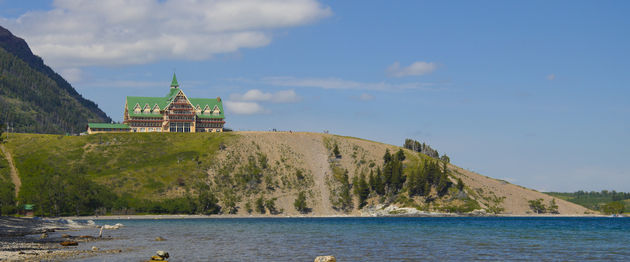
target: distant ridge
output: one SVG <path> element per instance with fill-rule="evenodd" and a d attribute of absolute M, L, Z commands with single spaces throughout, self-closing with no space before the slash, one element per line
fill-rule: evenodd
<path fill-rule="evenodd" d="M 83 130 L 88 121 L 101 122 L 109 122 L 112 120 L 93 102 L 84 98 L 61 76 L 44 63 L 41 58 L 33 54 L 26 41 L 14 35 L 8 30 L 0 26 L 0 121 L 14 123 L 16 132 L 53 133 L 63 133 L 70 132 L 77 133 Z"/>

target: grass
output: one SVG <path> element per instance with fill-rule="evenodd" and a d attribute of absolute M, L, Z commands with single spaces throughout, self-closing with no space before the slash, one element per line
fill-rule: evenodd
<path fill-rule="evenodd" d="M 8 162 L 2 152 L 1 150 L 0 152 L 0 183 L 7 183 L 5 182 L 11 183 L 10 172 L 10 167 Z"/>
<path fill-rule="evenodd" d="M 546 192 L 546 194 L 586 207 L 593 210 L 600 210 L 601 206 L 610 202 L 616 201 L 610 196 L 606 196 L 601 194 L 595 194 L 579 196 L 575 193 L 555 192 Z M 625 207 L 624 213 L 630 213 L 630 199 L 621 199 L 617 201 L 623 202 Z"/>
<path fill-rule="evenodd" d="M 84 136 L 73 136 L 30 134 L 15 134 L 6 145 L 12 153 L 24 185 L 29 186 L 29 180 L 44 179 L 53 174 L 79 174 L 107 187 L 117 193 L 128 193 L 138 198 L 149 199 L 161 198 L 170 189 L 183 184 L 192 184 L 193 181 L 181 181 L 181 176 L 189 180 L 205 175 L 205 171 L 212 161 L 222 142 L 226 143 L 236 135 L 227 133 L 180 134 L 174 133 L 128 133 L 124 134 L 99 134 Z"/>

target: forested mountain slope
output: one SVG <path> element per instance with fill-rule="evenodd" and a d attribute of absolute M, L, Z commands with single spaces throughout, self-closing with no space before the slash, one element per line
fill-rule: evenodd
<path fill-rule="evenodd" d="M 82 97 L 71 85 L 44 63 L 41 58 L 33 54 L 25 41 L 15 36 L 4 28 L 0 27 L 0 122 L 11 123 L 15 132 L 46 133 L 78 133 L 85 130 L 87 122 L 110 122 L 111 120 L 95 103 Z"/>

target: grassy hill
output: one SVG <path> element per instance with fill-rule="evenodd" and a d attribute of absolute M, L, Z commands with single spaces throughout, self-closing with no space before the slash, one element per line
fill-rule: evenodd
<path fill-rule="evenodd" d="M 593 191 L 589 192 L 581 191 L 568 193 L 564 192 L 547 192 L 549 195 L 566 200 L 570 202 L 578 204 L 586 207 L 590 209 L 595 210 L 602 211 L 606 213 L 610 213 L 610 211 L 606 210 L 607 205 L 613 202 L 618 202 L 623 203 L 622 212 L 626 213 L 630 213 L 630 193 L 624 192 L 620 192 L 604 190 L 600 192 Z"/>
<path fill-rule="evenodd" d="M 22 203 L 34 203 L 39 214 L 54 215 L 92 214 L 96 210 L 102 213 L 218 213 L 246 215 L 250 213 L 297 215 L 304 213 L 311 215 L 371 215 L 387 206 L 415 210 L 445 212 L 468 212 L 479 208 L 490 212 L 519 215 L 531 213 L 528 201 L 540 199 L 546 204 L 551 202 L 551 196 L 480 175 L 400 147 L 349 137 L 312 133 L 262 132 L 232 132 L 187 134 L 164 133 L 142 134 L 135 133 L 80 136 L 17 134 L 5 146 L 10 151 L 22 181 L 19 199 Z M 590 211 L 582 207 L 556 198 L 559 214 L 583 214 Z M 296 200 L 302 195 L 304 207 L 298 211 Z M 389 209 L 389 213 L 404 212 L 396 209 Z M 384 160 L 388 149 L 390 153 L 389 161 Z"/>
<path fill-rule="evenodd" d="M 42 59 L 33 54 L 24 40 L 11 34 L 7 29 L 0 27 L 0 123 L 11 123 L 15 132 L 48 133 L 78 133 L 85 130 L 87 122 L 110 122 L 111 120 L 95 103 L 82 97 L 71 85 L 44 63 Z"/>

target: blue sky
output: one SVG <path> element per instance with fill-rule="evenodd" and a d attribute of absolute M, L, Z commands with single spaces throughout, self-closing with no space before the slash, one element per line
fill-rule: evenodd
<path fill-rule="evenodd" d="M 226 104 L 227 126 L 237 130 L 288 130 L 322 132 L 353 136 L 399 145 L 408 137 L 423 141 L 451 157 L 453 163 L 485 175 L 540 190 L 566 191 L 610 189 L 630 192 L 630 86 L 630 17 L 630 3 L 623 1 L 422 1 L 218 1 L 210 2 L 137 0 L 87 1 L 75 0 L 43 1 L 0 1 L 0 24 L 27 41 L 36 54 L 70 81 L 81 94 L 94 101 L 115 120 L 121 120 L 126 95 L 159 96 L 166 94 L 172 73 L 176 71 L 182 89 L 191 97 L 222 97 Z"/>

